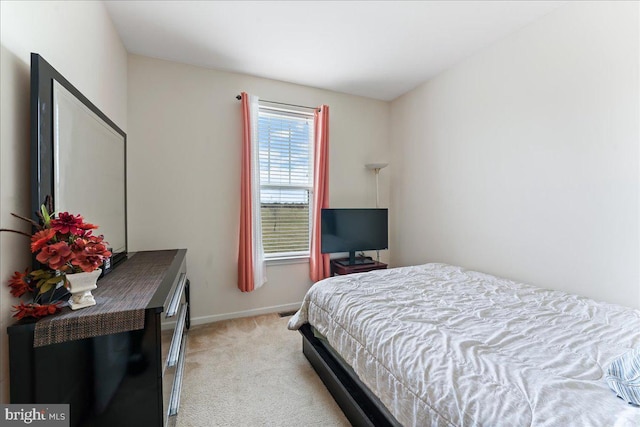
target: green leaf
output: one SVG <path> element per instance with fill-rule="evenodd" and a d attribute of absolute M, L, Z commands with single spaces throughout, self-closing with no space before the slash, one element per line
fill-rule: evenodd
<path fill-rule="evenodd" d="M 52 278 L 51 278 L 45 281 L 44 283 L 47 284 L 56 284 L 64 280 L 62 276 L 57 276 Z"/>
<path fill-rule="evenodd" d="M 41 211 L 44 223 L 45 228 L 47 228 L 50 226 L 51 216 L 47 210 L 46 206 L 44 205 L 45 204 L 41 205 Z"/>
<path fill-rule="evenodd" d="M 48 279 L 52 277 L 53 277 L 51 272 L 40 269 L 41 270 L 35 270 L 30 273 L 31 276 L 36 280 L 40 281 Z"/>
<path fill-rule="evenodd" d="M 43 294 L 47 292 L 53 288 L 54 284 L 45 282 L 45 283 L 40 289 L 40 294 Z"/>

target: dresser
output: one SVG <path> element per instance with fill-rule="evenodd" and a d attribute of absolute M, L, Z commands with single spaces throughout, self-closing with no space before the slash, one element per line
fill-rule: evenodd
<path fill-rule="evenodd" d="M 186 262 L 186 249 L 139 252 L 130 255 L 127 260 L 97 282 L 99 287 L 92 292 L 98 305 L 72 312 L 67 306 L 60 313 L 35 321 L 21 321 L 9 327 L 10 403 L 64 403 L 70 405 L 70 426 L 170 426 L 175 424 L 178 412 L 183 374 L 185 363 L 187 333 L 190 325 L 190 283 L 187 277 Z"/>

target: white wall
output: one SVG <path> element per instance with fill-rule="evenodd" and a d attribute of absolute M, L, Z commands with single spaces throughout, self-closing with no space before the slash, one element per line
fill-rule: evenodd
<path fill-rule="evenodd" d="M 264 99 L 310 106 L 325 104 L 330 106 L 330 205 L 334 207 L 375 207 L 375 179 L 373 173 L 365 169 L 364 164 L 376 161 L 388 161 L 388 137 L 389 103 L 281 82 L 130 55 L 129 60 L 128 206 L 129 250 L 148 250 L 179 247 L 188 249 L 187 262 L 192 288 L 193 315 L 195 323 L 213 321 L 235 316 L 297 308 L 310 284 L 307 263 L 271 266 L 267 268 L 268 283 L 252 293 L 242 293 L 237 288 L 237 267 L 241 140 L 240 103 L 235 98 L 242 90 Z M 390 166 L 380 174 L 381 206 L 388 206 L 388 181 Z"/>
<path fill-rule="evenodd" d="M 515 33 L 391 103 L 392 146 L 394 167 L 391 192 L 394 233 L 392 263 L 402 265 L 435 261 L 456 264 L 547 287 L 564 290 L 602 300 L 640 307 L 639 196 L 639 15 L 637 2 L 576 2 L 563 7 Z"/>
<path fill-rule="evenodd" d="M 127 126 L 126 94 L 127 90 L 127 54 L 101 2 L 38 2 L 34 1 L 16 2 L 2 0 L 0 4 L 0 176 L 0 227 L 29 230 L 18 220 L 10 216 L 11 211 L 30 217 L 29 133 L 30 53 L 35 52 L 42 56 L 126 132 Z M 3 232 L 0 236 L 0 364 L 0 402 L 8 402 L 8 368 L 6 327 L 12 323 L 10 307 L 18 302 L 9 293 L 7 283 L 12 273 L 31 265 L 27 238 Z M 99 159 L 87 159 L 98 164 Z"/>

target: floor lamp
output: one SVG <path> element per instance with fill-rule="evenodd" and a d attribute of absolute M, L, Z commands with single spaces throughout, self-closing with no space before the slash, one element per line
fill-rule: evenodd
<path fill-rule="evenodd" d="M 376 180 L 376 208 L 380 207 L 379 206 L 379 174 L 380 170 L 387 166 L 389 163 L 372 163 L 364 165 L 366 168 L 374 171 Z M 380 255 L 378 249 L 376 252 L 378 263 L 380 260 Z"/>
<path fill-rule="evenodd" d="M 379 206 L 379 180 L 378 178 L 380 170 L 388 165 L 388 163 L 372 163 L 364 165 L 366 168 L 374 171 L 376 180 L 376 208 L 380 207 Z"/>

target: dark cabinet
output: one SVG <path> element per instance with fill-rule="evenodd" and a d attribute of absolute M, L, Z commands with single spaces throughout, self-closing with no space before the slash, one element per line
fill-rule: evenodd
<path fill-rule="evenodd" d="M 366 272 L 387 268 L 387 264 L 373 260 L 369 257 L 356 259 L 361 262 L 353 265 L 348 265 L 349 258 L 331 259 L 330 265 L 331 275 L 342 275 Z M 366 262 L 362 262 L 363 259 Z"/>
<path fill-rule="evenodd" d="M 119 267 L 98 282 L 98 288 L 93 293 L 99 305 L 72 313 L 68 308 L 58 315 L 35 322 L 19 322 L 9 327 L 10 385 L 11 403 L 66 403 L 70 405 L 71 426 L 164 426 L 174 423 L 178 410 L 184 365 L 187 333 L 190 325 L 190 284 L 186 274 L 186 249 L 180 250 L 140 252 L 133 255 Z M 127 326 L 133 316 L 141 316 L 142 328 L 133 329 Z M 131 298 L 144 302 L 143 311 L 130 309 Z M 38 322 L 48 321 L 46 328 L 38 328 Z M 42 329 L 46 333 L 44 346 L 42 342 Z"/>

